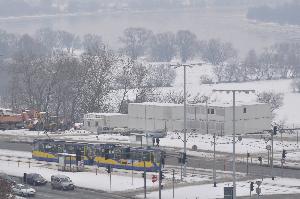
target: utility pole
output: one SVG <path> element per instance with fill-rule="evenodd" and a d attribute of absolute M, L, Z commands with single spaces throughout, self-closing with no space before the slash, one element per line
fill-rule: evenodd
<path fill-rule="evenodd" d="M 133 168 L 134 164 L 133 159 L 133 154 L 131 154 L 132 160 L 131 158 L 132 163 L 131 161 L 132 165 L 132 184 L 133 186 L 134 173 L 134 166 Z"/>
<path fill-rule="evenodd" d="M 271 154 L 271 162 L 270 160 L 271 166 L 271 175 L 273 181 L 274 179 L 274 173 L 273 169 L 274 165 L 273 159 L 274 160 L 273 156 L 274 158 L 274 135 L 276 135 L 277 131 L 277 126 L 274 126 L 273 129 L 273 131 L 271 131 L 271 151 L 272 149 Z"/>
<path fill-rule="evenodd" d="M 173 189 L 173 199 L 175 196 L 175 188 L 174 190 L 175 186 L 174 188 L 175 178 L 175 170 L 174 169 L 172 170 L 173 174 L 172 181 L 173 187 L 172 185 Z"/>
<path fill-rule="evenodd" d="M 147 193 L 146 186 L 146 167 L 145 158 L 143 155 L 144 163 L 144 198 L 146 198 L 146 193 L 147 195 L 146 191 Z"/>
<path fill-rule="evenodd" d="M 187 121 L 186 114 L 187 116 L 186 111 L 186 65 L 184 65 L 184 154 L 186 154 L 187 148 L 186 150 L 187 135 L 186 137 L 187 132 L 187 128 L 186 119 Z M 184 169 L 183 174 L 185 178 L 186 176 L 186 161 L 184 164 Z"/>
<path fill-rule="evenodd" d="M 214 139 L 214 144 L 213 142 L 214 146 L 214 158 L 213 173 L 213 183 L 215 188 L 216 186 L 216 135 L 215 132 L 213 137 Z"/>
<path fill-rule="evenodd" d="M 233 174 L 232 172 L 233 178 L 233 199 L 236 199 L 236 164 L 235 146 L 236 128 L 235 110 L 236 106 L 236 92 L 242 93 L 241 92 L 248 94 L 251 92 L 255 93 L 255 90 L 222 90 L 218 90 L 214 89 L 213 92 L 223 92 L 230 93 L 230 92 L 234 95 L 232 96 L 233 98 L 233 152 L 232 156 L 233 160 Z"/>
<path fill-rule="evenodd" d="M 186 67 L 191 67 L 195 65 L 201 66 L 204 63 L 200 63 L 186 64 L 184 60 L 184 63 L 179 63 L 175 65 L 169 65 L 171 66 L 175 66 L 175 68 L 177 68 L 183 66 L 184 74 L 184 141 L 183 139 L 184 145 L 184 153 L 186 156 L 186 150 L 187 152 L 186 146 L 187 138 L 186 133 L 187 135 L 187 116 L 186 112 L 187 106 L 187 102 L 186 95 L 187 97 L 186 86 Z M 185 161 L 184 165 L 183 176 L 186 177 L 186 170 L 187 166 Z"/>
<path fill-rule="evenodd" d="M 249 173 L 249 161 L 250 153 L 247 152 L 247 165 L 246 163 L 247 169 L 247 176 Z M 251 196 L 251 195 L 250 194 L 250 196 Z"/>
<path fill-rule="evenodd" d="M 208 128 L 209 130 L 208 125 L 208 98 L 206 98 L 206 134 L 210 133 L 209 132 L 209 131 Z"/>
<path fill-rule="evenodd" d="M 162 155 L 163 155 L 161 151 L 160 153 L 160 159 L 159 174 L 159 199 L 161 199 L 161 195 L 162 181 Z"/>

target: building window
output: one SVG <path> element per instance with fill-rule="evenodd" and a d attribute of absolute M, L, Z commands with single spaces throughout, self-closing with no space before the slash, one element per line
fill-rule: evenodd
<path fill-rule="evenodd" d="M 207 110 L 207 114 L 215 114 L 215 112 L 213 108 L 208 108 Z"/>
<path fill-rule="evenodd" d="M 90 127 L 90 122 L 88 120 L 88 127 Z"/>
<path fill-rule="evenodd" d="M 97 127 L 99 126 L 99 122 L 97 120 L 95 123 L 96 128 Z"/>
<path fill-rule="evenodd" d="M 247 113 L 247 109 L 245 108 L 243 108 L 243 113 Z"/>

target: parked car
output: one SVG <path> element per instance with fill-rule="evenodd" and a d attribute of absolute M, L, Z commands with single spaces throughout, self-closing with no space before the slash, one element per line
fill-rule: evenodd
<path fill-rule="evenodd" d="M 16 184 L 16 181 L 8 175 L 5 173 L 0 173 L 0 178 L 1 178 L 7 181 L 9 184 L 14 185 Z"/>
<path fill-rule="evenodd" d="M 52 175 L 51 178 L 51 185 L 52 189 L 67 190 L 74 190 L 75 188 L 75 186 L 71 179 L 67 176 L 63 175 Z"/>
<path fill-rule="evenodd" d="M 23 197 L 27 197 L 34 196 L 36 193 L 35 189 L 32 188 L 28 186 L 21 184 L 17 184 L 13 186 L 12 189 L 13 194 L 18 195 Z"/>
<path fill-rule="evenodd" d="M 46 179 L 41 176 L 40 174 L 34 173 L 28 173 L 26 179 L 27 183 L 35 186 L 40 185 L 45 185 L 47 183 Z"/>

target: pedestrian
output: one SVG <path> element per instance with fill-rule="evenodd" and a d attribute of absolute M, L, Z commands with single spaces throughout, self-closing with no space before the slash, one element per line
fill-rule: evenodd
<path fill-rule="evenodd" d="M 158 138 L 156 138 L 157 147 L 159 147 L 159 145 L 160 139 Z"/>
<path fill-rule="evenodd" d="M 153 146 L 154 148 L 155 142 L 155 138 L 153 136 L 152 140 Z"/>

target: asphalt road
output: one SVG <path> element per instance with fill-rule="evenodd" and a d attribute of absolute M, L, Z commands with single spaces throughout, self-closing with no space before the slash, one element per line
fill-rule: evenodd
<path fill-rule="evenodd" d="M 188 157 L 188 161 L 187 166 L 190 167 L 195 168 L 212 169 L 213 167 L 213 160 L 207 158 L 193 157 Z M 270 167 L 257 165 L 258 164 L 250 164 L 250 160 L 249 163 L 249 174 L 253 176 L 261 177 L 262 176 L 266 177 L 271 176 L 271 171 Z M 300 169 L 298 170 L 287 168 L 282 169 L 275 165 L 273 171 L 275 176 L 285 177 L 292 178 L 296 178 L 300 179 Z M 224 171 L 224 167 L 226 171 L 232 171 L 232 163 L 229 158 L 224 156 L 224 158 L 216 160 L 216 169 L 219 170 Z M 178 158 L 174 156 L 174 152 L 168 151 L 170 155 L 171 154 L 173 155 L 167 157 L 166 162 L 167 165 L 179 165 L 178 162 Z M 239 172 L 243 173 L 247 173 L 247 168 L 246 163 L 236 162 L 236 171 Z M 224 166 L 225 163 L 225 168 Z"/>
<path fill-rule="evenodd" d="M 49 183 L 44 186 L 30 186 L 36 190 L 36 194 L 34 198 L 39 199 L 129 199 L 129 197 L 125 197 L 112 194 L 105 192 L 89 190 L 79 188 L 75 188 L 75 190 L 71 191 L 53 190 L 51 187 L 50 183 Z M 19 178 L 15 178 L 17 182 L 21 183 Z"/>

